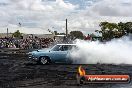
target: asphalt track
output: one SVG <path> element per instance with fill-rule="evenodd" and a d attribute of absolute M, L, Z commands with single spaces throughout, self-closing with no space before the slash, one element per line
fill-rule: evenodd
<path fill-rule="evenodd" d="M 22 53 L 21 54 L 13 53 L 15 54 L 7 53 L 0 53 L 0 88 L 132 88 L 132 83 L 120 84 L 87 84 L 78 86 L 76 80 L 76 78 L 77 70 L 80 65 L 67 65 L 61 64 L 43 65 L 37 64 L 29 61 L 26 54 Z M 131 78 L 132 76 L 132 65 L 124 65 L 100 64 L 88 64 L 86 65 L 82 65 L 86 71 L 87 74 L 129 74 Z"/>

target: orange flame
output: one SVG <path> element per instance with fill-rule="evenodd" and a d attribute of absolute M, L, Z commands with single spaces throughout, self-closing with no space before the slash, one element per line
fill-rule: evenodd
<path fill-rule="evenodd" d="M 86 74 L 84 68 L 83 70 L 82 66 L 79 66 L 78 71 L 80 76 L 84 76 Z"/>

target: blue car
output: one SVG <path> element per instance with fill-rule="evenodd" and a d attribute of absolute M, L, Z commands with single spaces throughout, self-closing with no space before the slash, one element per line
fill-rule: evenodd
<path fill-rule="evenodd" d="M 28 53 L 29 55 L 29 59 L 30 59 L 42 64 L 57 63 L 72 63 L 72 61 L 70 57 L 70 51 L 73 47 L 77 47 L 76 46 L 75 44 L 58 44 L 52 47 L 53 48 L 44 49 L 33 51 Z"/>

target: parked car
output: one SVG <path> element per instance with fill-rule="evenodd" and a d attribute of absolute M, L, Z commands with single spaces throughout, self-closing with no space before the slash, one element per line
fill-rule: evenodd
<path fill-rule="evenodd" d="M 52 47 L 53 48 L 49 48 L 38 50 L 34 50 L 36 51 L 29 52 L 29 59 L 30 59 L 42 64 L 57 63 L 72 63 L 72 61 L 70 55 L 70 50 L 75 47 L 77 46 L 74 44 L 58 44 Z"/>

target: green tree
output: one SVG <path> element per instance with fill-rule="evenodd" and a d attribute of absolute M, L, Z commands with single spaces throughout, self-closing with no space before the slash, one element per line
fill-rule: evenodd
<path fill-rule="evenodd" d="M 101 22 L 99 26 L 101 27 L 101 30 L 96 30 L 95 32 L 101 33 L 102 35 L 103 40 L 110 40 L 114 38 L 119 38 L 125 35 L 131 34 L 132 32 L 132 22 L 128 22 L 124 23 L 122 22 L 116 23 L 102 22 Z"/>
<path fill-rule="evenodd" d="M 65 35 L 65 33 L 59 33 L 59 35 Z"/>
<path fill-rule="evenodd" d="M 98 32 L 102 34 L 102 38 L 105 40 L 110 40 L 114 38 L 115 38 L 115 34 L 118 28 L 118 25 L 116 23 L 102 22 L 101 22 L 99 26 L 101 27 L 101 30 L 100 31 L 96 30 L 96 32 Z"/>
<path fill-rule="evenodd" d="M 21 38 L 22 34 L 22 32 L 21 34 L 19 30 L 17 30 L 17 31 L 13 33 L 13 37 L 17 38 Z"/>
<path fill-rule="evenodd" d="M 84 39 L 84 35 L 83 34 L 81 31 L 71 31 L 70 34 L 71 37 L 75 39 Z"/>
<path fill-rule="evenodd" d="M 125 31 L 127 34 L 132 33 L 132 22 L 126 22 L 125 25 L 126 28 Z"/>
<path fill-rule="evenodd" d="M 58 32 L 56 31 L 53 32 L 55 33 L 53 34 L 58 35 Z"/>
<path fill-rule="evenodd" d="M 128 22 L 124 23 L 120 22 L 121 23 L 118 23 L 119 30 L 122 34 L 123 35 L 127 35 L 131 33 L 132 33 L 132 22 Z"/>
<path fill-rule="evenodd" d="M 122 37 L 122 36 L 127 34 L 126 31 L 127 29 L 125 23 L 120 22 L 119 24 L 118 22 L 118 30 L 117 35 L 118 37 Z"/>

